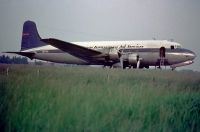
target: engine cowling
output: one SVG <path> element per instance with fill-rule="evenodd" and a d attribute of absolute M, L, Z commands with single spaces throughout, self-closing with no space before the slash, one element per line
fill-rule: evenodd
<path fill-rule="evenodd" d="M 124 67 L 129 67 L 133 66 L 135 69 L 136 67 L 139 68 L 140 67 L 140 63 L 141 59 L 140 59 L 138 54 L 122 54 L 120 58 L 121 67 L 126 68 Z"/>
<path fill-rule="evenodd" d="M 128 64 L 131 65 L 137 65 L 138 59 L 139 61 L 139 56 L 136 54 L 129 54 L 127 57 Z"/>
<path fill-rule="evenodd" d="M 107 49 L 106 53 L 107 51 L 106 55 L 107 54 L 105 57 L 106 60 L 109 61 L 111 60 L 112 61 L 119 59 L 118 50 L 114 48 L 110 48 L 112 49 Z"/>

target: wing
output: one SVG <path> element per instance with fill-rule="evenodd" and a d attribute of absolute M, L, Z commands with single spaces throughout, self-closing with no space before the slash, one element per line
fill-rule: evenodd
<path fill-rule="evenodd" d="M 44 39 L 40 40 L 51 45 L 59 49 L 72 55 L 85 60 L 88 61 L 90 61 L 95 62 L 97 57 L 100 56 L 102 57 L 103 55 L 103 53 L 99 51 L 94 50 L 84 47 L 68 42 L 62 41 L 57 39 L 51 38 L 49 39 Z"/>

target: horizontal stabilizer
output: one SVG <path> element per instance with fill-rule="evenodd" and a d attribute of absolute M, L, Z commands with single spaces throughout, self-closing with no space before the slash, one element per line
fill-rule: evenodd
<path fill-rule="evenodd" d="M 34 55 L 36 54 L 32 52 L 5 52 L 3 53 L 8 53 L 21 55 L 27 57 L 31 59 L 33 59 Z"/>

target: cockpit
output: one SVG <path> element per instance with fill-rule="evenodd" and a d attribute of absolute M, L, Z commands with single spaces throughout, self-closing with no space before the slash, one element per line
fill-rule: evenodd
<path fill-rule="evenodd" d="M 173 49 L 181 48 L 181 46 L 176 44 L 175 45 L 171 45 L 170 48 Z"/>

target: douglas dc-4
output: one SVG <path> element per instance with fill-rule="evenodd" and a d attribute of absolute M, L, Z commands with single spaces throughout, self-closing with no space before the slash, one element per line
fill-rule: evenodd
<path fill-rule="evenodd" d="M 5 52 L 8 53 L 12 53 L 20 55 L 25 56 L 31 59 L 36 59 L 48 61 L 52 62 L 69 64 L 86 65 L 94 65 L 113 66 L 118 65 L 123 68 L 129 67 L 130 68 L 149 68 L 149 66 L 161 67 L 162 66 L 170 66 L 173 70 L 177 67 L 188 65 L 193 63 L 194 58 L 196 57 L 195 53 L 187 49 L 181 48 L 181 45 L 178 43 L 165 40 L 153 40 L 131 41 L 102 41 L 80 42 L 67 42 L 53 38 L 43 39 L 39 36 L 35 23 L 31 21 L 26 21 L 23 26 L 21 49 L 19 52 Z"/>

